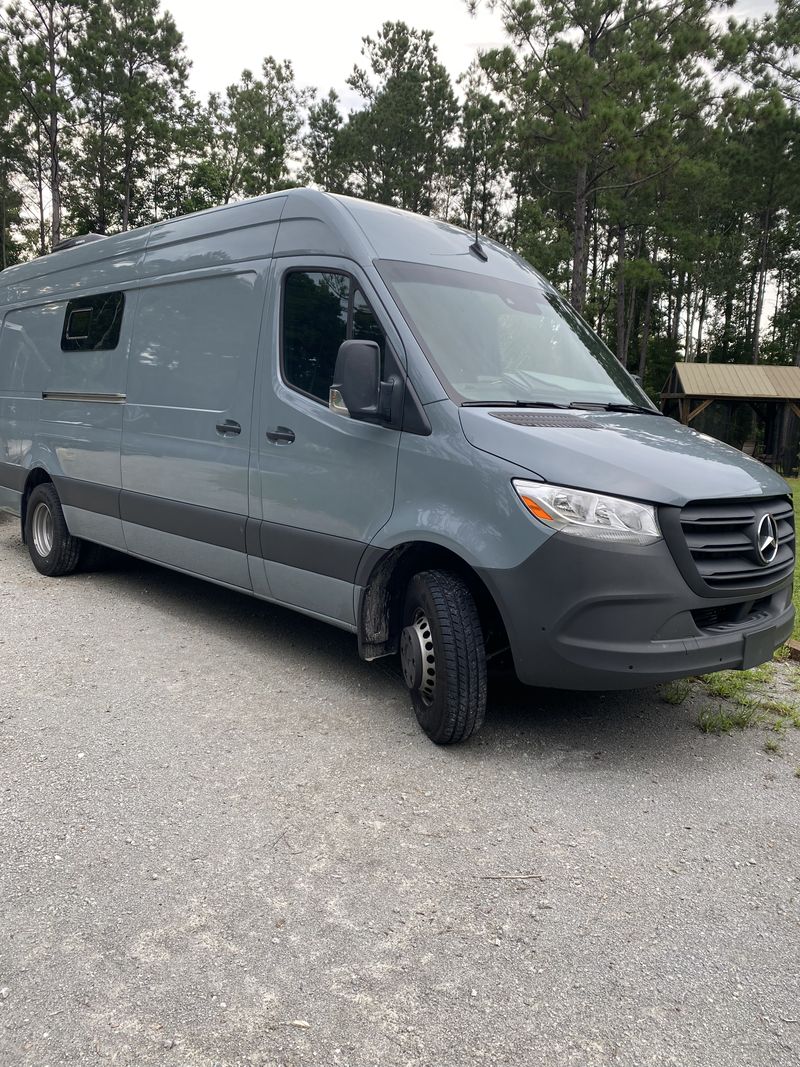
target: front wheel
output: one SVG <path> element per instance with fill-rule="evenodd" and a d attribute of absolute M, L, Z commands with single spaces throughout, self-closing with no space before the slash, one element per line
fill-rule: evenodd
<path fill-rule="evenodd" d="M 459 575 L 448 571 L 429 570 L 416 574 L 411 580 L 406 595 L 400 644 L 400 654 L 403 673 L 419 724 L 432 741 L 441 745 L 458 743 L 466 739 L 482 725 L 485 716 L 487 692 L 485 644 L 475 601 L 467 585 Z"/>

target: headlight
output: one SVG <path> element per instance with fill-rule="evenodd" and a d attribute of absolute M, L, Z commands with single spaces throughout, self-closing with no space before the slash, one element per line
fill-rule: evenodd
<path fill-rule="evenodd" d="M 649 505 L 581 490 L 515 479 L 511 482 L 519 498 L 530 513 L 544 525 L 567 535 L 608 542 L 648 545 L 661 539 L 654 508 Z"/>

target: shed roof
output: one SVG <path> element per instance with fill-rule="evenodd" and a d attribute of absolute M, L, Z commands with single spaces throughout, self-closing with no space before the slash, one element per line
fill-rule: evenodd
<path fill-rule="evenodd" d="M 800 366 L 791 366 L 688 363 L 679 362 L 675 364 L 661 397 L 693 397 L 704 398 L 721 397 L 745 399 L 782 400 L 800 400 Z"/>

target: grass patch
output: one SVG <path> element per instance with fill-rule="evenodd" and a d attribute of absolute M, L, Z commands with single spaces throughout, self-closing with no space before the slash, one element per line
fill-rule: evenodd
<path fill-rule="evenodd" d="M 787 701 L 781 700 L 769 700 L 762 705 L 765 711 L 773 715 L 777 716 L 776 723 L 776 728 L 783 729 L 788 725 L 792 725 L 796 728 L 800 729 L 800 707 Z"/>
<path fill-rule="evenodd" d="M 776 754 L 780 752 L 780 746 L 778 742 L 775 738 L 767 738 L 764 744 L 764 752 L 771 754 Z"/>
<path fill-rule="evenodd" d="M 700 711 L 698 718 L 698 727 L 702 732 L 719 735 L 728 733 L 735 729 L 741 730 L 758 725 L 761 720 L 760 712 L 757 706 L 748 704 L 739 704 L 727 707 L 721 705 L 716 709 L 707 708 Z"/>
<path fill-rule="evenodd" d="M 692 680 L 688 678 L 665 684 L 662 688 L 661 696 L 664 701 L 669 704 L 675 706 L 679 706 L 686 700 L 690 693 L 692 688 Z"/>
<path fill-rule="evenodd" d="M 702 681 L 709 691 L 715 695 L 734 702 L 749 701 L 754 695 L 752 689 L 769 683 L 775 673 L 771 663 L 767 663 L 748 671 L 723 671 L 703 677 Z"/>
<path fill-rule="evenodd" d="M 800 728 L 800 704 L 791 700 L 773 698 L 771 692 L 775 679 L 775 667 L 769 663 L 748 671 L 724 671 L 701 678 L 700 683 L 705 690 L 722 701 L 716 709 L 707 708 L 702 710 L 698 717 L 698 726 L 703 732 L 717 734 L 728 733 L 732 730 L 760 726 L 779 734 L 784 733 L 788 727 Z M 778 743 L 773 739 L 765 742 L 765 746 Z"/>

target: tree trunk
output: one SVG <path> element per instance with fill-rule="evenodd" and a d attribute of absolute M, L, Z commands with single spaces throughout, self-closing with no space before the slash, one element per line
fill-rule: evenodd
<path fill-rule="evenodd" d="M 627 357 L 629 352 L 631 339 L 635 334 L 638 327 L 638 319 L 641 309 L 640 302 L 637 298 L 637 290 L 635 286 L 630 286 L 627 301 L 627 310 L 625 332 L 624 348 L 626 355 L 626 366 L 627 364 Z"/>
<path fill-rule="evenodd" d="M 723 353 L 724 361 L 727 361 L 730 348 L 731 331 L 734 297 L 731 289 L 727 289 L 725 294 L 724 313 L 723 342 Z"/>
<path fill-rule="evenodd" d="M 36 182 L 38 202 L 40 255 L 45 255 L 47 251 L 46 244 L 46 231 L 44 197 L 44 179 L 41 134 L 41 128 L 37 123 L 37 151 Z"/>
<path fill-rule="evenodd" d="M 57 94 L 58 90 L 56 66 L 56 43 L 53 10 L 51 8 L 47 30 L 49 88 L 49 102 L 48 131 L 51 210 L 51 247 L 55 248 L 61 240 L 61 209 L 59 143 L 59 110 Z"/>
<path fill-rule="evenodd" d="M 97 221 L 98 233 L 106 234 L 107 228 L 106 195 L 107 180 L 106 141 L 107 136 L 105 110 L 105 96 L 103 95 L 100 104 L 100 114 L 99 133 L 100 137 L 98 167 L 98 202 Z"/>
<path fill-rule="evenodd" d="M 693 288 L 693 278 L 690 272 L 687 277 L 686 286 L 686 333 L 684 341 L 684 360 L 687 362 L 691 361 L 693 350 L 692 339 L 693 341 L 694 317 L 697 299 L 696 292 Z"/>
<path fill-rule="evenodd" d="M 597 333 L 602 335 L 602 332 L 607 304 L 606 289 L 609 270 L 609 264 L 611 253 L 611 246 L 613 238 L 613 231 L 609 228 L 606 232 L 606 238 L 602 256 L 597 302 L 598 303 L 597 320 L 595 327 Z"/>
<path fill-rule="evenodd" d="M 680 318 L 682 308 L 685 277 L 685 271 L 681 268 L 678 272 L 677 282 L 675 288 L 674 297 L 674 301 L 672 309 L 672 318 L 669 330 L 669 338 L 677 343 L 679 338 Z"/>
<path fill-rule="evenodd" d="M 0 271 L 5 270 L 7 263 L 7 242 L 6 238 L 7 232 L 6 203 L 7 185 L 5 175 L 3 175 L 2 189 L 0 203 Z"/>
<path fill-rule="evenodd" d="M 746 307 L 745 345 L 752 350 L 753 331 L 752 327 L 755 302 L 755 293 L 757 277 L 757 264 L 754 262 L 750 275 L 749 289 Z"/>
<path fill-rule="evenodd" d="M 573 240 L 573 260 L 570 296 L 571 305 L 580 313 L 584 308 L 586 291 L 587 243 L 586 223 L 587 211 L 587 191 L 588 187 L 587 174 L 588 169 L 586 163 L 581 163 L 577 170 L 575 190 L 575 218 Z"/>
<path fill-rule="evenodd" d="M 130 211 L 132 192 L 132 177 L 131 173 L 132 163 L 132 149 L 128 140 L 126 140 L 124 151 L 124 189 L 122 215 L 122 231 L 128 231 L 130 223 Z"/>
<path fill-rule="evenodd" d="M 626 230 L 624 225 L 620 223 L 617 230 L 617 250 L 616 303 L 616 354 L 619 361 L 625 366 L 627 362 L 627 355 L 625 343 L 625 253 Z"/>
<path fill-rule="evenodd" d="M 695 359 L 699 361 L 702 355 L 703 333 L 703 329 L 705 321 L 707 306 L 707 287 L 703 286 L 699 313 L 697 342 Z"/>
<path fill-rule="evenodd" d="M 753 318 L 752 347 L 752 362 L 757 364 L 760 353 L 760 326 L 763 309 L 767 270 L 769 243 L 771 224 L 771 211 L 767 209 L 764 221 L 761 244 L 761 254 L 759 258 L 756 303 Z"/>
<path fill-rule="evenodd" d="M 645 374 L 650 331 L 651 320 L 654 289 L 654 285 L 652 279 L 648 284 L 645 301 L 639 352 L 638 376 L 643 380 Z"/>
<path fill-rule="evenodd" d="M 597 282 L 598 260 L 599 244 L 598 235 L 597 212 L 595 209 L 592 216 L 592 222 L 591 229 L 592 235 L 591 258 L 591 277 L 590 286 L 591 300 L 594 305 L 597 305 Z"/>

